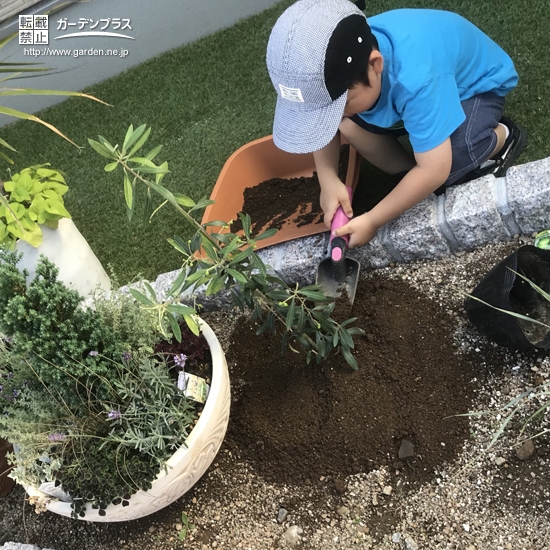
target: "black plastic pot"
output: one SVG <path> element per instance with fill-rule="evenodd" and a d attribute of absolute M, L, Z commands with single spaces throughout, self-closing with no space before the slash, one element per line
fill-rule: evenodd
<path fill-rule="evenodd" d="M 548 324 L 550 317 L 550 303 L 527 282 L 516 273 L 519 273 L 540 287 L 546 292 L 550 293 L 550 250 L 543 250 L 530 245 L 521 247 L 494 267 L 474 289 L 471 295 L 495 307 L 509 311 L 513 311 Z M 465 305 L 468 318 L 479 331 L 501 346 L 514 349 L 530 349 L 535 348 L 550 349 L 550 329 L 537 324 L 521 320 L 506 312 L 502 312 L 471 298 L 466 298 Z"/>

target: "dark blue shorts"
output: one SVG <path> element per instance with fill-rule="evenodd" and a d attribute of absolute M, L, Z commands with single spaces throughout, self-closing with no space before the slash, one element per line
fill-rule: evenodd
<path fill-rule="evenodd" d="M 450 175 L 443 185 L 449 186 L 457 182 L 460 178 L 478 167 L 485 161 L 496 146 L 497 138 L 493 129 L 497 127 L 503 113 L 505 98 L 491 92 L 487 92 L 470 98 L 460 103 L 466 116 L 466 120 L 450 135 L 452 150 L 452 163 Z M 349 118 L 369 132 L 377 134 L 393 134 L 398 136 L 408 134 L 404 128 L 392 129 L 383 128 L 367 123 L 357 115 Z"/>

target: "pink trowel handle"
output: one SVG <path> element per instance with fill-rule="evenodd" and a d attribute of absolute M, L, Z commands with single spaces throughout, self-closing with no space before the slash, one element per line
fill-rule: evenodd
<path fill-rule="evenodd" d="M 344 252 L 349 242 L 349 235 L 338 237 L 333 236 L 333 231 L 347 224 L 350 218 L 348 218 L 341 206 L 339 206 L 332 220 L 331 225 L 330 250 L 330 254 L 333 261 L 337 262 L 341 261 L 344 256 Z M 351 187 L 346 186 L 350 200 L 352 200 L 353 191 Z"/>

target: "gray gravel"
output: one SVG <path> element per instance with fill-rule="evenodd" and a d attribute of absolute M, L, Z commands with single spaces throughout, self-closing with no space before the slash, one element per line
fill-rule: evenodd
<path fill-rule="evenodd" d="M 295 548 L 327 550 L 356 549 L 444 549 L 477 550 L 524 549 L 535 550 L 550 549 L 550 480 L 548 474 L 548 459 L 540 440 L 534 440 L 535 451 L 522 462 L 517 461 L 518 431 L 506 432 L 496 445 L 484 453 L 499 423 L 499 409 L 525 388 L 548 380 L 550 376 L 550 358 L 542 353 L 518 353 L 499 350 L 484 341 L 466 321 L 462 308 L 463 297 L 458 290 L 470 291 L 485 272 L 514 248 L 531 240 L 524 237 L 507 243 L 496 244 L 441 260 L 395 265 L 364 275 L 404 279 L 447 309 L 456 319 L 456 340 L 460 353 L 479 355 L 480 374 L 476 381 L 475 410 L 491 410 L 491 415 L 471 417 L 469 438 L 457 460 L 442 467 L 434 480 L 413 489 L 394 471 L 380 470 L 349 476 L 341 490 L 334 494 L 322 478 L 309 486 L 286 486 L 267 483 L 256 475 L 250 466 L 224 448 L 209 471 L 194 490 L 163 512 L 146 519 L 119 525 L 92 525 L 44 514 L 37 517 L 23 501 L 23 493 L 19 488 L 0 502 L 0 550 L 31 550 L 31 547 L 8 546 L 5 536 L 26 522 L 19 542 L 53 547 L 57 550 L 88 548 L 108 550 L 118 548 L 138 550 L 183 548 L 197 550 L 216 548 L 251 550 L 270 550 L 278 548 Z M 231 345 L 230 328 L 236 317 L 226 311 L 206 317 L 226 347 Z M 487 352 L 496 355 L 503 369 L 499 374 L 489 374 L 484 365 Z M 194 527 L 182 543 L 178 540 L 183 510 Z M 523 416 L 535 411 L 539 403 L 533 397 Z M 50 535 L 56 529 L 55 546 Z"/>

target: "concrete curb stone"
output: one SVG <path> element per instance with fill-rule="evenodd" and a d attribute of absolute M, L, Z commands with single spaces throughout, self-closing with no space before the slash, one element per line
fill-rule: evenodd
<path fill-rule="evenodd" d="M 425 258 L 442 258 L 450 255 L 452 250 L 437 222 L 438 197 L 432 195 L 388 224 L 388 238 L 401 257 L 403 262 L 409 262 Z"/>
<path fill-rule="evenodd" d="M 463 190 L 458 187 L 451 188 L 447 191 L 444 205 L 445 211 L 445 218 L 459 244 L 461 250 L 466 250 L 478 247 L 488 242 L 505 240 L 511 237 L 502 223 L 495 199 L 493 184 L 496 180 L 493 176 L 487 176 L 464 185 L 469 186 Z"/>
<path fill-rule="evenodd" d="M 506 177 L 508 194 L 508 203 L 523 234 L 530 234 L 550 227 L 550 157 L 515 167 L 510 168 Z"/>
<path fill-rule="evenodd" d="M 491 175 L 448 189 L 446 193 L 438 197 L 432 195 L 382 228 L 368 245 L 349 252 L 350 256 L 358 260 L 364 268 L 378 268 L 387 266 L 394 262 L 407 262 L 423 259 L 439 259 L 493 242 L 503 241 L 520 234 L 527 235 L 550 228 L 550 157 L 510 168 L 506 176 L 498 179 Z M 285 242 L 258 251 L 259 255 L 274 273 L 289 283 L 310 284 L 314 281 L 317 265 L 326 255 L 329 236 L 328 232 Z M 161 298 L 165 293 L 177 276 L 178 270 L 160 275 L 152 285 Z M 198 289 L 194 292 L 204 301 L 203 290 Z"/>

